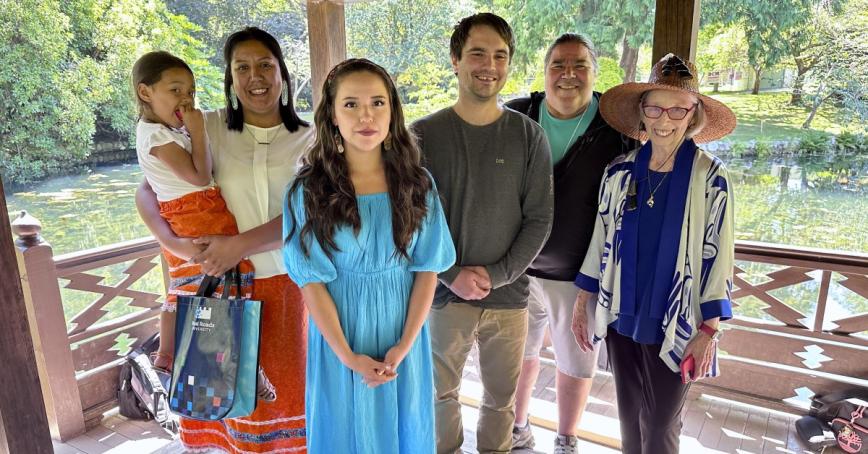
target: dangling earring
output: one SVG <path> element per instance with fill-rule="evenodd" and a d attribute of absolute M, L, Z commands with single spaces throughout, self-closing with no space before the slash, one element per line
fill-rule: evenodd
<path fill-rule="evenodd" d="M 391 133 L 388 133 L 383 143 L 383 147 L 385 151 L 391 151 L 392 149 L 392 138 Z"/>
<path fill-rule="evenodd" d="M 234 87 L 230 86 L 229 91 L 230 105 L 233 110 L 237 110 L 238 108 L 238 101 L 237 96 L 234 90 Z"/>
<path fill-rule="evenodd" d="M 336 132 L 334 138 L 337 146 L 337 150 L 339 154 L 343 154 L 345 150 L 344 149 L 343 142 L 339 132 Z"/>
<path fill-rule="evenodd" d="M 286 80 L 283 80 L 282 85 L 281 99 L 281 103 L 283 106 L 287 106 L 289 101 L 289 93 L 288 84 Z"/>

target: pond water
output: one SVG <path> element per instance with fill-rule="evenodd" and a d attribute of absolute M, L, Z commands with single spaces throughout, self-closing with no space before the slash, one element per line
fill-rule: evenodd
<path fill-rule="evenodd" d="M 733 180 L 736 205 L 736 230 L 738 239 L 861 252 L 868 251 L 868 166 L 865 157 L 807 157 L 752 159 L 724 156 Z M 10 215 L 14 217 L 20 210 L 26 210 L 42 222 L 44 238 L 53 246 L 56 255 L 142 237 L 149 234 L 137 214 L 134 203 L 134 190 L 143 177 L 136 163 L 94 168 L 86 174 L 54 178 L 7 195 L 6 201 Z M 816 300 L 817 285 L 808 283 L 790 289 L 779 296 L 807 314 Z M 868 311 L 866 301 L 835 283 L 831 291 L 835 299 L 840 299 L 842 314 Z M 741 315 L 764 319 L 763 302 L 745 303 L 739 310 Z M 87 305 L 92 298 L 78 295 L 66 301 L 68 317 Z M 140 287 L 159 292 L 160 284 L 159 272 L 154 272 Z M 106 283 L 119 282 L 121 266 L 105 271 Z M 759 275 L 772 269 L 751 265 L 746 273 Z M 124 302 L 118 302 L 114 311 L 126 311 Z"/>
<path fill-rule="evenodd" d="M 738 239 L 858 252 L 868 252 L 868 160 L 866 156 L 812 156 L 763 159 L 722 156 L 729 170 L 733 181 L 736 211 L 736 235 Z"/>
<path fill-rule="evenodd" d="M 751 159 L 723 156 L 733 178 L 736 213 L 736 232 L 739 239 L 859 252 L 868 252 L 868 159 L 864 157 L 843 157 L 829 158 L 816 156 L 795 158 Z M 95 168 L 84 174 L 54 178 L 7 195 L 6 200 L 10 216 L 14 217 L 21 210 L 26 210 L 43 223 L 43 236 L 53 247 L 56 255 L 142 237 L 149 233 L 135 211 L 134 192 L 143 175 L 136 163 Z"/>

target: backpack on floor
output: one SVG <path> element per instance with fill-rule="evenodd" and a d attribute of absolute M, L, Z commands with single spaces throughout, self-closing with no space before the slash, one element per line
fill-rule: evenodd
<path fill-rule="evenodd" d="M 796 420 L 796 429 L 801 438 L 813 449 L 820 449 L 830 446 L 837 446 L 845 452 L 852 454 L 868 454 L 868 388 L 854 388 L 849 390 L 821 395 L 816 395 L 811 398 L 811 407 L 809 415 Z"/>
<path fill-rule="evenodd" d="M 157 372 L 154 368 L 149 358 L 149 354 L 157 350 L 159 343 L 159 334 L 156 333 L 127 355 L 121 368 L 117 395 L 118 399 L 119 413 L 128 418 L 142 420 L 155 420 L 167 430 L 173 433 L 177 433 L 177 421 L 172 416 L 169 411 L 166 387 L 169 379 L 168 375 Z"/>

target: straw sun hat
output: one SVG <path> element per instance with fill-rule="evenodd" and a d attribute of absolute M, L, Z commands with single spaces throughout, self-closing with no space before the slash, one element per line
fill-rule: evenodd
<path fill-rule="evenodd" d="M 670 53 L 654 65 L 648 83 L 627 83 L 616 86 L 605 92 L 600 99 L 599 108 L 601 115 L 613 128 L 626 135 L 643 141 L 647 140 L 647 134 L 640 129 L 640 118 L 639 105 L 642 94 L 647 91 L 658 90 L 680 91 L 691 93 L 701 101 L 707 118 L 705 127 L 692 138 L 697 143 L 709 142 L 725 136 L 734 130 L 736 123 L 736 116 L 726 105 L 712 98 L 698 93 L 699 78 L 694 64 Z"/>

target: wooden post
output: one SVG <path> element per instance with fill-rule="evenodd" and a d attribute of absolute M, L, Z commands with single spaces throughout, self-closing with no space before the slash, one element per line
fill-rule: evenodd
<path fill-rule="evenodd" d="M 85 432 L 85 423 L 72 354 L 69 343 L 61 295 L 51 247 L 40 235 L 41 226 L 37 220 L 23 212 L 13 223 L 13 230 L 20 238 L 16 241 L 18 262 L 27 312 L 42 390 L 51 437 L 63 441 L 71 439 Z"/>
<path fill-rule="evenodd" d="M 346 59 L 346 40 L 344 6 L 342 2 L 336 2 L 332 0 L 308 0 L 307 5 L 309 45 L 310 50 L 313 103 L 314 107 L 318 106 L 321 95 L 323 83 L 329 71 L 338 63 Z"/>
<path fill-rule="evenodd" d="M 36 363 L 31 334 L 28 324 L 25 305 L 5 199 L 2 181 L 0 181 L 0 315 L 0 356 L 2 363 L 0 370 L 0 452 L 38 454 L 48 454 L 53 452 Z"/>
<path fill-rule="evenodd" d="M 700 9 L 700 0 L 656 0 L 656 6 L 652 58 L 653 64 L 670 52 L 687 59 L 695 62 L 697 37 L 699 27 Z"/>

